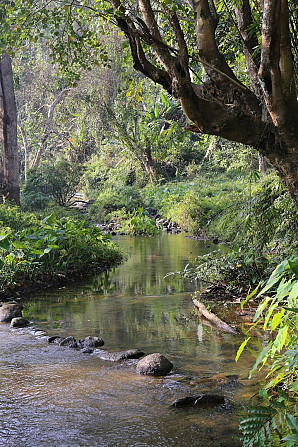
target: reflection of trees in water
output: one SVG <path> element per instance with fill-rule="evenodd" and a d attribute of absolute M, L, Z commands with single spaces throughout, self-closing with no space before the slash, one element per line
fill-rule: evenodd
<path fill-rule="evenodd" d="M 60 333 L 68 331 L 68 335 L 86 336 L 92 333 L 109 339 L 110 343 L 119 348 L 124 348 L 136 346 L 142 348 L 142 344 L 153 345 L 166 342 L 170 346 L 179 340 L 185 349 L 193 349 L 191 339 L 196 336 L 196 322 L 191 320 L 179 324 L 179 315 L 184 312 L 188 312 L 192 309 L 183 301 L 185 290 L 194 290 L 197 285 L 184 282 L 182 277 L 172 276 L 165 279 L 164 276 L 170 271 L 183 270 L 190 257 L 194 257 L 207 251 L 203 243 L 180 236 L 163 235 L 153 238 L 132 238 L 126 237 L 118 243 L 128 255 L 128 259 L 121 266 L 99 275 L 93 279 L 90 283 L 76 287 L 76 293 L 71 290 L 63 289 L 61 292 L 31 300 L 26 306 L 27 317 L 36 318 L 44 322 L 44 327 L 49 330 L 58 329 Z"/>
<path fill-rule="evenodd" d="M 163 236 L 152 238 L 127 238 L 118 242 L 124 245 L 119 244 L 128 254 L 128 258 L 123 265 L 95 278 L 93 282 L 93 289 L 105 295 L 109 293 L 129 293 L 137 295 L 164 295 L 182 292 L 186 289 L 190 291 L 197 289 L 199 284 L 192 284 L 184 279 L 180 276 L 171 276 L 164 278 L 167 273 L 179 271 L 183 270 L 186 264 L 194 260 L 196 256 L 200 255 L 212 249 L 202 242 L 186 238 L 181 235 L 161 235 Z"/>

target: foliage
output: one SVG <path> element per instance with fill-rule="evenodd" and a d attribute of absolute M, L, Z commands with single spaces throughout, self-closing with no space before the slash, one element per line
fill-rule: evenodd
<path fill-rule="evenodd" d="M 248 245 L 254 247 L 256 251 L 261 252 L 265 250 L 270 250 L 276 259 L 276 264 L 280 261 L 282 256 L 286 256 L 298 250 L 298 242 L 297 240 L 298 226 L 297 212 L 287 192 L 274 173 L 270 173 L 252 184 L 252 189 L 249 202 L 243 215 L 244 221 L 244 227 L 246 234 L 245 240 Z"/>
<path fill-rule="evenodd" d="M 38 224 L 38 219 L 35 214 L 26 212 L 26 213 L 20 211 L 18 207 L 5 204 L 2 204 L 0 208 L 0 227 L 10 227 L 14 231 L 18 232 L 24 229 Z"/>
<path fill-rule="evenodd" d="M 262 279 L 269 263 L 266 258 L 255 253 L 253 247 L 249 250 L 235 245 L 232 249 L 222 247 L 207 254 L 196 258 L 194 264 L 187 264 L 183 271 L 175 273 L 194 281 L 206 281 L 208 282 L 225 281 L 227 289 L 237 287 L 244 287 L 249 288 L 249 285 L 253 284 Z"/>
<path fill-rule="evenodd" d="M 244 202 L 247 194 L 245 189 L 248 184 L 246 177 L 234 172 L 225 173 L 221 173 L 209 171 L 201 171 L 196 178 L 173 182 L 162 185 L 147 186 L 142 192 L 145 202 L 149 207 L 154 209 L 165 218 L 169 218 L 179 223 L 183 229 L 190 231 L 194 234 L 203 234 L 205 237 L 211 234 L 219 236 L 223 239 L 235 238 L 235 234 L 239 231 L 239 221 L 238 217 L 240 204 Z"/>
<path fill-rule="evenodd" d="M 139 191 L 136 186 L 119 186 L 121 187 L 116 187 L 105 190 L 100 194 L 90 208 L 89 212 L 92 218 L 93 218 L 100 222 L 104 221 L 107 222 L 111 221 L 114 211 L 124 210 L 127 214 L 127 212 L 133 213 L 132 212 L 142 206 L 142 199 Z"/>
<path fill-rule="evenodd" d="M 37 280 L 45 283 L 71 274 L 76 275 L 83 273 L 102 270 L 120 262 L 122 257 L 118 249 L 110 241 L 108 236 L 104 236 L 96 226 L 87 227 L 84 221 L 79 222 L 66 218 L 59 220 L 53 214 L 40 221 L 36 220 L 30 224 L 26 224 L 22 229 L 15 230 L 11 227 L 2 227 L 0 238 L 0 289 L 3 294 L 9 290 L 13 290 L 21 285 L 28 287 L 32 286 Z M 22 214 L 14 211 L 16 221 L 15 228 L 19 227 L 19 222 L 22 218 Z"/>
<path fill-rule="evenodd" d="M 266 378 L 267 382 L 265 388 L 259 392 L 265 401 L 264 405 L 255 406 L 250 409 L 246 418 L 241 422 L 240 427 L 243 433 L 243 443 L 245 447 L 257 445 L 276 445 L 274 440 L 278 437 L 278 445 L 293 446 L 298 442 L 298 427 L 295 418 L 296 409 L 295 404 L 298 388 L 298 317 L 298 264 L 292 260 L 286 260 L 277 266 L 266 283 L 258 293 L 258 288 L 241 303 L 242 308 L 249 299 L 253 296 L 260 300 L 254 319 L 255 325 L 262 325 L 264 330 L 269 331 L 270 337 L 266 344 L 260 352 L 253 367 L 250 372 L 250 377 L 255 370 L 266 367 L 268 371 Z M 249 342 L 250 336 L 240 346 L 236 357 L 236 361 Z"/>
<path fill-rule="evenodd" d="M 60 159 L 53 165 L 45 164 L 40 168 L 29 173 L 28 179 L 22 194 L 22 203 L 25 210 L 38 210 L 46 208 L 51 200 L 53 200 L 61 206 L 66 206 L 74 196 L 78 189 L 81 179 L 83 168 L 81 164 L 73 164 L 64 159 Z"/>
<path fill-rule="evenodd" d="M 124 231 L 133 236 L 140 235 L 148 235 L 152 236 L 157 234 L 159 231 L 155 224 L 155 220 L 149 217 L 146 213 L 143 208 L 139 208 L 132 213 L 128 212 L 127 220 L 122 223 L 122 227 Z"/>

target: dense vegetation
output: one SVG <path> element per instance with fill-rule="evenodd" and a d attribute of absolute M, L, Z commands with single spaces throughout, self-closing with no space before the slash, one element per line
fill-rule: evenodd
<path fill-rule="evenodd" d="M 61 283 L 74 278 L 104 270 L 115 265 L 121 261 L 122 256 L 119 250 L 110 240 L 109 236 L 104 236 L 96 226 L 86 226 L 84 221 L 79 222 L 70 218 L 57 219 L 53 213 L 41 220 L 33 214 L 20 212 L 15 208 L 3 205 L 0 214 L 1 229 L 0 238 L 0 295 L 5 297 L 14 294 L 21 294 L 34 288 Z"/>
<path fill-rule="evenodd" d="M 297 211 L 294 204 L 297 191 L 294 175 L 296 150 L 292 144 L 293 134 L 284 142 L 289 128 L 280 129 L 271 107 L 270 75 L 262 77 L 266 100 L 245 66 L 247 58 L 260 65 L 260 23 L 261 5 L 257 2 L 247 24 L 253 41 L 239 24 L 231 2 L 216 2 L 220 20 L 214 41 L 237 76 L 217 57 L 210 65 L 201 47 L 199 61 L 194 54 L 194 30 L 190 21 L 184 20 L 191 12 L 186 4 L 179 10 L 172 1 L 166 2 L 166 9 L 173 7 L 170 24 L 166 22 L 161 7 L 159 21 L 163 52 L 158 47 L 149 25 L 137 28 L 142 35 L 139 41 L 136 32 L 131 35 L 132 58 L 124 36 L 134 27 L 133 16 L 120 9 L 113 17 L 114 3 L 103 12 L 125 32 L 112 30 L 107 21 L 100 23 L 100 40 L 86 26 L 96 22 L 95 17 L 85 17 L 84 3 L 75 16 L 71 7 L 65 2 L 58 15 L 54 1 L 45 15 L 40 17 L 42 25 L 35 33 L 26 28 L 34 14 L 24 21 L 26 8 L 37 3 L 19 0 L 0 10 L 8 41 L 19 38 L 16 27 L 10 27 L 16 16 L 20 22 L 22 44 L 16 52 L 7 46 L 13 57 L 14 85 L 18 115 L 21 192 L 21 208 L 17 209 L 3 204 L 0 216 L 0 292 L 5 295 L 39 284 L 47 284 L 112 266 L 122 260 L 119 251 L 92 222 L 109 224 L 118 231 L 134 235 L 155 235 L 160 229 L 156 223 L 161 220 L 175 222 L 180 228 L 195 236 L 228 242 L 230 250 L 224 258 L 218 251 L 198 259 L 196 266 L 185 270 L 183 274 L 193 278 L 223 279 L 233 286 L 239 284 L 254 288 L 260 283 L 261 291 L 249 296 L 259 302 L 254 322 L 269 333 L 269 338 L 259 355 L 253 370 L 261 365 L 273 367 L 266 385 L 260 394 L 264 402 L 251 408 L 248 416 L 241 424 L 244 445 L 293 445 L 297 441 L 298 431 L 294 417 L 296 412 L 294 399 L 297 395 L 297 283 L 298 228 Z M 179 96 L 185 63 L 180 57 L 181 39 L 177 50 L 172 42 L 177 35 L 176 9 L 179 14 L 186 43 L 191 49 L 189 62 L 195 79 L 197 101 L 210 102 L 213 112 L 195 116 L 191 125 L 182 111 L 191 95 Z M 133 41 L 142 48 L 151 62 L 150 69 L 156 69 L 157 82 L 166 89 L 151 83 L 144 76 L 133 71 Z M 294 56 L 297 56 L 295 6 L 289 1 L 291 38 Z M 204 122 L 207 117 L 233 120 L 221 133 L 213 123 Z M 84 216 L 71 205 L 80 200 L 89 204 Z M 248 85 L 251 84 L 259 107 L 252 106 Z M 291 88 L 283 90 L 283 96 L 292 103 L 293 89 L 291 82 Z M 151 54 L 151 46 L 155 49 L 167 70 Z M 171 90 L 168 71 L 176 83 L 177 92 Z M 72 26 L 81 20 L 84 24 L 78 33 Z M 179 59 L 182 64 L 179 70 L 169 68 Z M 249 345 L 249 333 L 238 354 Z M 206 130 L 207 136 L 199 132 L 202 120 Z M 290 123 L 298 115 L 290 112 L 287 116 Z M 67 38 L 61 37 L 60 29 L 67 30 Z M 269 157 L 269 161 L 258 154 L 257 149 Z M 224 111 L 224 117 L 217 115 L 216 110 Z M 189 78 L 188 91 L 194 91 Z M 241 41 L 247 41 L 243 53 Z M 240 11 L 248 2 L 238 5 Z M 239 142 L 249 142 L 253 148 Z M 263 75 L 267 69 L 262 62 Z M 276 168 L 282 181 L 275 175 Z M 64 27 L 60 20 L 66 17 Z M 293 77 L 293 69 L 287 71 Z"/>

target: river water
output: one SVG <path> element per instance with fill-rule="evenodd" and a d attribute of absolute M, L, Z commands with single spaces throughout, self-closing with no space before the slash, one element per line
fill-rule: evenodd
<path fill-rule="evenodd" d="M 1 377 L 0 400 L 0 447 L 139 447 L 240 446 L 238 426 L 240 416 L 249 398 L 256 390 L 256 385 L 247 380 L 247 372 L 254 360 L 246 352 L 236 365 L 234 356 L 244 336 L 221 333 L 201 324 L 193 309 L 190 294 L 200 286 L 176 277 L 163 278 L 167 272 L 180 270 L 195 257 L 219 247 L 179 235 L 163 234 L 154 238 L 115 237 L 127 256 L 127 261 L 117 268 L 90 280 L 51 292 L 43 292 L 25 300 L 23 315 L 32 321 L 32 326 L 24 329 L 10 329 L 8 324 L 0 324 L 0 371 Z M 105 340 L 104 350 L 115 351 L 138 348 L 146 353 L 161 352 L 174 364 L 173 372 L 165 378 L 155 378 L 137 375 L 135 371 L 136 361 L 132 360 L 121 363 L 102 361 L 96 351 L 90 355 L 71 349 L 48 344 L 47 336 L 57 335 L 81 338 L 91 335 L 99 336 Z M 170 404 L 178 398 L 202 392 L 216 392 L 225 395 L 226 404 L 212 408 L 173 408 Z"/>

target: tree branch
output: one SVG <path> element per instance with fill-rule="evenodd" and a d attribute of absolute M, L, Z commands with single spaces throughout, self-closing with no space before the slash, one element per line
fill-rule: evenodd
<path fill-rule="evenodd" d="M 38 149 L 35 155 L 31 165 L 31 169 L 36 169 L 39 165 L 42 153 L 43 152 L 45 143 L 49 136 L 51 132 L 51 126 L 53 118 L 54 110 L 58 103 L 62 101 L 63 97 L 67 95 L 70 91 L 75 89 L 72 88 L 67 88 L 63 90 L 62 90 L 55 99 L 48 107 L 49 107 L 48 113 L 47 120 L 45 124 L 43 132 L 39 140 L 38 145 Z"/>

